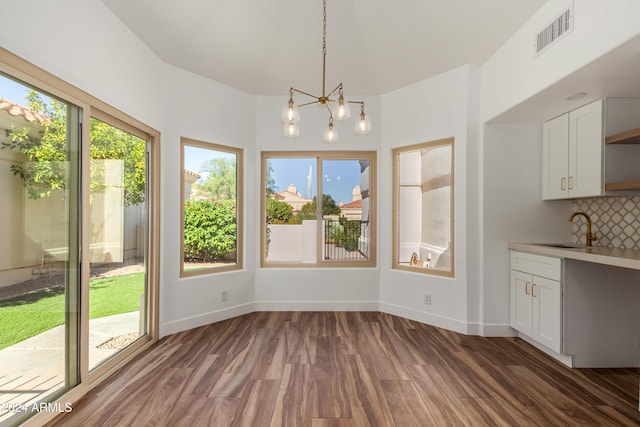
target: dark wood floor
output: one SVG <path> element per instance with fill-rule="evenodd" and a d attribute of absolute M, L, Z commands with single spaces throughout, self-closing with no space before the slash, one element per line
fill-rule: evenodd
<path fill-rule="evenodd" d="M 542 426 L 640 426 L 638 407 L 639 369 L 569 369 L 517 338 L 487 338 L 466 336 L 381 313 L 305 312 L 272 312 L 251 314 L 166 337 L 86 396 L 71 412 L 56 420 L 55 425 L 74 426 L 313 426 Z"/>

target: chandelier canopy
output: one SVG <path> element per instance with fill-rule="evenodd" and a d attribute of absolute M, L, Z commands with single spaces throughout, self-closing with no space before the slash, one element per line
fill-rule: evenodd
<path fill-rule="evenodd" d="M 292 138 L 299 136 L 300 131 L 298 123 L 300 119 L 300 107 L 315 104 L 324 105 L 329 113 L 329 123 L 323 134 L 323 142 L 332 143 L 336 142 L 338 137 L 337 130 L 334 126 L 334 119 L 339 120 L 347 120 L 350 116 L 350 108 L 349 104 L 360 104 L 360 110 L 359 120 L 356 122 L 354 130 L 356 134 L 368 134 L 371 130 L 371 124 L 369 118 L 365 113 L 364 109 L 365 105 L 363 101 L 353 101 L 345 100 L 343 93 L 343 86 L 341 82 L 331 91 L 327 95 L 326 88 L 326 0 L 323 0 L 323 43 L 322 50 L 323 54 L 322 87 L 322 95 L 318 96 L 290 87 L 289 92 L 289 100 L 284 106 L 282 111 L 281 118 L 284 124 L 284 133 L 285 137 Z M 302 104 L 296 105 L 293 98 L 294 92 L 300 94 L 313 98 L 315 100 Z M 337 94 L 337 99 L 332 98 Z"/>

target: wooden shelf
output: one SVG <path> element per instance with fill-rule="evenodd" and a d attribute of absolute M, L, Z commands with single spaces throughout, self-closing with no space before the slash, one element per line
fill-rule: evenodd
<path fill-rule="evenodd" d="M 640 144 L 640 128 L 636 128 L 631 130 L 630 130 L 609 136 L 605 138 L 605 144 Z"/>
<path fill-rule="evenodd" d="M 631 180 L 629 181 L 615 182 L 609 183 L 605 183 L 605 191 L 640 191 L 640 180 Z"/>

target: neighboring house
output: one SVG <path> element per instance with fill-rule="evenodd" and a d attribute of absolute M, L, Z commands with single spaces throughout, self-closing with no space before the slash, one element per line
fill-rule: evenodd
<path fill-rule="evenodd" d="M 358 220 L 362 219 L 362 195 L 360 186 L 355 186 L 352 192 L 352 201 L 346 204 L 340 202 L 339 207 L 341 211 L 341 215 L 347 219 L 352 220 Z"/>
<path fill-rule="evenodd" d="M 193 194 L 195 197 L 196 191 L 191 186 L 202 176 L 185 168 L 183 172 L 184 180 L 184 201 L 190 200 Z"/>
<path fill-rule="evenodd" d="M 294 212 L 300 211 L 303 206 L 308 203 L 312 202 L 312 200 L 306 198 L 301 195 L 294 184 L 290 184 L 287 190 L 282 191 L 277 193 L 276 198 L 280 201 L 284 202 L 292 206 Z"/>

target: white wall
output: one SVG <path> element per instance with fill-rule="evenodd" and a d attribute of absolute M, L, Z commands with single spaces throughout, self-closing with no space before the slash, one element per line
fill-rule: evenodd
<path fill-rule="evenodd" d="M 541 184 L 542 156 L 541 143 L 542 133 L 541 124 L 515 124 L 511 125 L 485 125 L 483 153 L 484 163 L 483 185 L 482 250 L 483 279 L 481 317 L 485 335 L 497 335 L 508 332 L 509 316 L 509 242 L 571 242 L 571 225 L 567 220 L 570 214 L 571 202 L 567 201 L 542 202 Z"/>
<path fill-rule="evenodd" d="M 534 36 L 562 12 L 565 10 L 571 0 L 549 0 L 510 40 L 482 66 L 482 119 L 486 121 L 506 111 L 565 77 L 587 65 L 592 61 L 640 34 L 638 19 L 640 15 L 640 2 L 636 0 L 573 0 L 574 8 L 574 29 L 557 44 L 538 56 L 534 56 Z"/>
<path fill-rule="evenodd" d="M 475 67 L 463 66 L 430 79 L 387 94 L 382 97 L 382 109 L 383 121 L 379 185 L 380 201 L 379 222 L 386 225 L 381 229 L 379 247 L 381 310 L 462 332 L 468 332 L 467 291 L 468 281 L 467 248 L 468 193 L 467 158 L 469 144 L 477 143 L 468 135 L 469 117 L 469 91 L 474 89 L 473 83 L 479 70 Z M 392 231 L 390 225 L 392 221 L 392 187 L 391 152 L 392 148 L 440 139 L 454 137 L 454 181 L 455 191 L 454 209 L 455 227 L 455 278 L 446 278 L 391 269 Z M 427 292 L 432 294 L 432 305 L 423 305 L 423 294 Z"/>
<path fill-rule="evenodd" d="M 256 245 L 256 229 L 253 221 L 254 213 L 260 207 L 255 196 L 257 175 L 254 167 L 256 156 L 253 145 L 256 138 L 255 127 L 256 104 L 254 96 L 165 64 L 165 79 L 161 91 L 164 96 L 166 109 L 164 113 L 165 131 L 162 136 L 162 229 L 161 233 L 162 247 L 161 267 L 162 271 L 160 318 L 162 335 L 206 324 L 236 315 L 253 311 L 253 271 L 256 261 L 253 249 Z M 244 205 L 245 215 L 244 245 L 245 251 L 244 270 L 179 279 L 180 256 L 179 247 L 180 212 L 179 208 L 182 192 L 180 185 L 180 137 L 243 148 L 245 165 L 245 190 Z M 220 293 L 222 289 L 228 290 L 228 302 L 220 302 Z"/>
<path fill-rule="evenodd" d="M 377 268 L 359 269 L 339 269 L 309 268 L 293 269 L 259 268 L 259 241 L 257 236 L 253 247 L 256 261 L 255 286 L 256 308 L 260 310 L 377 310 L 379 295 L 379 273 Z M 366 112 L 372 121 L 372 132 L 367 135 L 355 135 L 353 131 L 357 114 L 355 108 L 349 121 L 335 123 L 339 134 L 337 144 L 326 144 L 322 142 L 323 129 L 328 125 L 328 114 L 324 109 L 316 106 L 305 107 L 301 110 L 300 135 L 297 139 L 284 139 L 280 117 L 282 106 L 288 99 L 287 89 L 283 87 L 283 95 L 279 97 L 258 97 L 257 118 L 257 136 L 254 170 L 260 170 L 260 151 L 285 150 L 323 151 L 332 150 L 355 150 L 374 151 L 380 148 L 381 117 L 379 97 L 365 97 L 349 94 L 345 87 L 345 98 L 366 101 Z M 251 215 L 256 231 L 260 230 L 260 215 Z M 378 236 L 386 231 L 389 225 L 378 221 Z M 378 158 L 378 170 L 388 169 L 391 164 L 386 164 Z M 259 201 L 260 193 L 257 189 L 254 198 Z M 381 203 L 387 203 L 391 198 L 385 198 Z M 314 92 L 314 88 L 301 88 Z M 302 97 L 295 102 L 304 102 Z M 379 253 L 378 258 L 380 264 L 382 258 Z"/>

